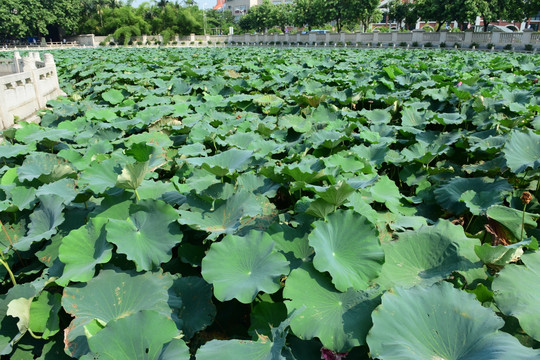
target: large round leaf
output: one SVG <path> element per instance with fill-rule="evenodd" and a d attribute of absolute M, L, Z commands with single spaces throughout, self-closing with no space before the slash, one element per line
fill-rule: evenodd
<path fill-rule="evenodd" d="M 434 191 L 437 202 L 445 209 L 455 214 L 461 214 L 465 212 L 468 206 L 476 215 L 481 211 L 485 212 L 491 205 L 501 204 L 504 193 L 513 190 L 506 179 L 495 180 L 487 178 L 467 178 L 455 177 L 446 184 L 441 186 Z"/>
<path fill-rule="evenodd" d="M 228 341 L 213 340 L 203 345 L 197 352 L 196 360 L 213 360 L 217 359 L 226 360 L 270 360 L 271 359 L 272 342 L 267 338 L 262 338 L 259 342 L 240 340 L 226 340 Z"/>
<path fill-rule="evenodd" d="M 89 221 L 87 225 L 78 229 L 72 231 L 62 239 L 62 243 L 59 248 L 59 258 L 65 265 L 62 277 L 56 281 L 60 285 L 65 286 L 70 281 L 78 281 L 85 282 L 91 279 L 94 275 L 94 269 L 97 264 L 106 263 L 111 259 L 113 246 L 106 241 L 105 225 L 107 218 L 94 218 Z"/>
<path fill-rule="evenodd" d="M 306 340 L 318 337 L 325 347 L 337 352 L 348 351 L 353 347 L 365 344 L 365 337 L 372 324 L 370 316 L 371 312 L 379 303 L 378 290 L 358 291 L 351 289 L 343 293 L 336 290 L 327 276 L 317 271 L 309 264 L 304 264 L 303 266 L 292 271 L 286 281 L 283 297 L 291 300 L 285 302 L 290 315 L 296 309 L 306 308 L 299 315 L 291 319 L 291 329 L 296 336 Z"/>
<path fill-rule="evenodd" d="M 458 360 L 462 359 L 475 360 L 538 359 L 540 352 L 522 346 L 517 339 L 506 333 L 497 331 L 505 324 L 491 309 L 482 306 L 473 295 L 454 288 L 450 283 L 440 283 L 427 288 L 415 287 L 407 290 L 400 288 L 385 293 L 382 297 L 382 304 L 372 313 L 373 327 L 370 331 L 367 340 L 372 356 L 382 360 L 433 359 Z"/>
<path fill-rule="evenodd" d="M 169 318 L 164 315 L 154 311 L 142 311 L 123 318 L 117 319 L 108 323 L 106 327 L 93 336 L 88 339 L 89 346 L 93 353 L 103 360 L 158 360 L 165 344 L 169 343 L 178 333 L 175 323 Z M 189 360 L 189 353 L 184 353 L 184 357 L 176 358 L 178 360 Z"/>
<path fill-rule="evenodd" d="M 499 308 L 504 314 L 516 317 L 525 332 L 540 342 L 540 309 L 537 304 L 540 298 L 540 252 L 536 252 L 522 255 L 521 259 L 524 265 L 519 265 L 511 264 L 506 266 L 493 281 L 492 288 L 494 292 L 494 298 Z"/>
<path fill-rule="evenodd" d="M 178 215 L 176 211 L 171 206 L 160 200 L 145 200 L 130 206 L 130 215 L 127 220 L 110 219 L 106 227 L 108 241 L 116 245 L 119 253 L 126 254 L 127 258 L 135 262 L 138 271 L 145 270 L 150 270 L 164 262 L 170 260 L 172 256 L 172 248 L 182 240 L 182 234 L 176 222 Z"/>
<path fill-rule="evenodd" d="M 242 170 L 248 166 L 254 151 L 234 149 L 234 148 L 213 156 L 197 158 L 191 158 L 184 160 L 193 165 L 200 166 L 210 172 L 218 176 L 222 176 Z"/>
<path fill-rule="evenodd" d="M 314 229 L 309 236 L 309 243 L 315 250 L 315 256 L 313 262 L 316 269 L 322 272 L 328 271 L 332 277 L 332 281 L 338 290 L 345 291 L 351 287 L 357 290 L 367 289 L 370 281 L 379 275 L 384 261 L 384 254 L 380 245 L 376 228 L 364 217 L 353 211 L 339 211 L 328 216 L 327 222 L 321 221 L 314 222 Z"/>
<path fill-rule="evenodd" d="M 462 227 L 452 224 L 448 221 L 440 221 L 436 226 L 424 226 L 417 230 L 404 232 L 399 235 L 399 240 L 382 244 L 385 255 L 385 261 L 379 278 L 375 281 L 386 289 L 394 286 L 409 287 L 420 284 L 426 286 L 431 285 L 445 278 L 455 271 L 463 271 L 482 266 L 474 252 L 474 246 L 481 243 L 476 239 L 469 239 L 465 235 Z"/>
<path fill-rule="evenodd" d="M 523 172 L 530 167 L 533 171 L 540 166 L 540 135 L 537 134 L 531 131 L 523 132 L 513 131 L 510 135 L 503 150 L 505 159 L 506 159 L 508 167 L 516 174 Z"/>
<path fill-rule="evenodd" d="M 169 299 L 168 289 L 172 286 L 173 282 L 172 278 L 159 273 L 152 273 L 148 272 L 141 275 L 136 275 L 125 273 L 118 273 L 112 270 L 105 270 L 85 284 L 79 284 L 65 288 L 62 300 L 62 305 L 67 312 L 75 317 L 66 331 L 66 348 L 71 356 L 78 357 L 86 353 L 88 349 L 84 328 L 89 323 L 95 319 L 105 323 L 115 319 L 126 317 L 143 310 L 154 310 L 166 316 L 170 316 L 171 310 L 168 303 Z"/>
<path fill-rule="evenodd" d="M 289 272 L 289 263 L 282 254 L 274 249 L 275 244 L 270 235 L 256 231 L 251 231 L 244 237 L 228 235 L 220 242 L 212 244 L 208 253 L 202 261 L 202 275 L 206 281 L 213 284 L 215 297 L 222 302 L 235 298 L 244 303 L 251 303 L 260 290 L 270 294 L 276 292 L 280 287 L 280 276 Z"/>

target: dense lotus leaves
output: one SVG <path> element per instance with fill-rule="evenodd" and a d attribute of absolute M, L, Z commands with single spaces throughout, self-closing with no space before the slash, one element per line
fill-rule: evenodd
<path fill-rule="evenodd" d="M 128 317 L 143 310 L 153 310 L 165 316 L 170 317 L 171 309 L 168 304 L 169 298 L 168 290 L 173 284 L 173 278 L 167 274 L 147 272 L 140 275 L 118 272 L 114 270 L 102 270 L 98 275 L 84 284 L 73 285 L 65 288 L 62 300 L 62 305 L 66 312 L 74 316 L 74 318 L 65 334 L 66 352 L 72 356 L 79 357 L 89 351 L 84 327 L 95 319 L 107 324 L 112 320 Z"/>
<path fill-rule="evenodd" d="M 74 200 L 78 193 L 76 189 L 76 184 L 74 179 L 65 178 L 60 180 L 40 186 L 34 194 L 38 197 L 46 195 L 57 195 L 63 199 L 64 204 L 69 204 Z"/>
<path fill-rule="evenodd" d="M 269 198 L 271 198 L 275 196 L 278 189 L 279 189 L 280 185 L 273 182 L 269 179 L 263 176 L 257 175 L 253 173 L 242 173 L 237 179 L 237 183 L 240 188 L 248 192 L 251 192 L 258 195 L 263 195 Z"/>
<path fill-rule="evenodd" d="M 438 203 L 445 209 L 457 215 L 463 214 L 466 211 L 467 207 L 475 213 L 485 212 L 490 206 L 501 204 L 505 194 L 511 191 L 511 187 L 506 179 L 474 178 L 469 178 L 455 177 L 445 184 L 438 187 L 434 192 Z"/>
<path fill-rule="evenodd" d="M 322 272 L 328 271 L 332 277 L 332 281 L 337 289 L 344 292 L 351 287 L 355 290 L 365 290 L 373 279 L 379 275 L 384 261 L 384 254 L 380 245 L 376 228 L 363 217 L 359 216 L 353 211 L 339 211 L 328 216 L 326 220 L 313 223 L 314 230 L 309 234 L 309 243 L 315 250 L 315 256 L 312 263 L 316 269 Z"/>
<path fill-rule="evenodd" d="M 0 150 L 0 158 L 8 159 L 20 155 L 24 155 L 29 153 L 35 150 L 36 149 L 36 145 L 35 143 L 31 143 L 29 144 L 7 144 L 3 146 Z"/>
<path fill-rule="evenodd" d="M 128 259 L 133 260 L 136 265 L 137 271 L 151 270 L 172 258 L 172 248 L 182 240 L 182 233 L 176 221 L 179 216 L 173 207 L 160 200 L 142 200 L 136 204 L 132 204 L 129 209 L 129 217 L 125 219 L 110 219 L 105 227 L 107 235 L 105 240 L 116 245 L 118 252 L 126 255 Z"/>
<path fill-rule="evenodd" d="M 212 301 L 212 286 L 201 278 L 196 276 L 189 276 L 175 279 L 172 287 L 169 292 L 181 299 L 181 304 L 179 308 L 173 308 L 173 312 L 181 321 L 181 329 L 184 335 L 184 339 L 189 340 L 199 331 L 204 329 L 213 322 L 216 314 L 216 308 Z"/>
<path fill-rule="evenodd" d="M 505 315 L 513 316 L 517 318 L 524 331 L 538 341 L 540 341 L 540 312 L 537 305 L 540 288 L 538 280 L 540 276 L 540 252 L 522 254 L 521 259 L 524 265 L 511 264 L 507 265 L 498 275 L 493 282 L 492 288 L 494 292 L 494 297 L 498 307 Z"/>
<path fill-rule="evenodd" d="M 451 284 L 445 282 L 428 287 L 416 287 L 409 289 L 397 288 L 382 295 L 382 303 L 373 313 L 373 326 L 366 340 L 373 356 L 382 360 L 405 359 L 469 359 L 473 360 L 538 359 L 540 352 L 523 346 L 517 339 L 506 333 L 499 331 L 505 323 L 491 309 L 483 307 L 472 295 L 454 288 Z"/>
<path fill-rule="evenodd" d="M 200 166 L 206 170 L 218 176 L 223 176 L 239 171 L 244 170 L 248 165 L 253 155 L 253 151 L 235 149 L 231 149 L 212 156 L 200 158 L 189 158 L 184 161 L 191 165 Z"/>
<path fill-rule="evenodd" d="M 373 199 L 378 202 L 384 203 L 389 210 L 395 213 L 399 213 L 405 215 L 412 215 L 416 212 L 414 208 L 408 208 L 404 206 L 401 202 L 402 196 L 398 188 L 393 181 L 386 176 L 381 176 L 374 185 L 369 188 L 371 194 Z"/>
<path fill-rule="evenodd" d="M 540 165 L 540 136 L 534 132 L 530 131 L 523 132 L 513 131 L 509 135 L 509 137 L 503 150 L 504 155 L 507 161 L 508 167 L 516 174 L 521 173 L 530 168 L 533 170 L 537 169 Z"/>
<path fill-rule="evenodd" d="M 180 215 L 178 221 L 180 224 L 187 225 L 196 229 L 209 232 L 209 239 L 214 239 L 221 234 L 232 234 L 238 230 L 242 225 L 242 220 L 247 217 L 254 218 L 262 214 L 263 210 L 260 203 L 254 195 L 244 191 L 239 191 L 225 201 L 216 201 L 211 207 L 207 206 L 202 208 L 192 207 L 191 211 L 183 210 L 177 210 Z"/>
<path fill-rule="evenodd" d="M 106 263 L 111 259 L 113 246 L 107 242 L 106 236 L 105 225 L 108 220 L 105 218 L 95 218 L 89 221 L 87 225 L 71 232 L 63 238 L 60 246 L 58 255 L 61 262 L 65 264 L 64 270 L 61 278 L 57 280 L 58 284 L 65 286 L 71 281 L 87 282 L 94 276 L 95 270 L 95 266 L 102 263 Z"/>
<path fill-rule="evenodd" d="M 293 228 L 287 225 L 275 223 L 266 231 L 271 235 L 273 240 L 274 240 L 276 249 L 283 253 L 290 263 L 290 267 L 293 268 L 299 267 L 302 263 L 309 261 L 314 252 L 314 250 L 309 246 L 308 235 L 310 229 L 301 227 Z"/>
<path fill-rule="evenodd" d="M 62 198 L 56 195 L 44 195 L 39 197 L 40 204 L 30 216 L 31 223 L 29 225 L 27 234 L 17 242 L 13 244 L 16 249 L 25 251 L 29 249 L 32 243 L 46 239 L 50 239 L 57 231 L 57 227 L 64 222 L 64 216 L 63 211 L 65 207 Z"/>
<path fill-rule="evenodd" d="M 202 260 L 202 276 L 208 282 L 213 284 L 215 297 L 222 302 L 235 298 L 243 303 L 251 303 L 260 290 L 270 294 L 280 289 L 280 276 L 289 274 L 289 264 L 284 255 L 274 250 L 275 244 L 270 235 L 257 231 L 251 231 L 244 236 L 227 235 L 222 241 L 212 244 L 208 253 Z"/>
<path fill-rule="evenodd" d="M 292 271 L 286 281 L 283 297 L 291 300 L 285 302 L 290 315 L 296 309 L 306 308 L 299 315 L 291 320 L 291 329 L 294 334 L 304 340 L 318 337 L 326 348 L 339 352 L 348 351 L 353 347 L 365 344 L 365 337 L 372 324 L 370 315 L 372 310 L 379 304 L 379 291 L 375 289 L 370 289 L 366 291 L 359 291 L 350 289 L 345 292 L 340 292 L 336 290 L 327 276 L 317 271 L 309 263 Z"/>
<path fill-rule="evenodd" d="M 111 321 L 102 329 L 88 339 L 89 346 L 93 354 L 97 355 L 99 359 L 112 360 L 149 360 L 168 359 L 173 360 L 172 356 L 162 356 L 161 354 L 163 347 L 177 336 L 179 332 L 174 322 L 166 316 L 155 311 L 144 310 L 126 317 L 115 319 Z M 183 360 L 189 360 L 189 352 L 187 351 L 180 357 L 174 357 L 174 359 Z M 109 339 L 117 339 L 113 343 Z"/>
<path fill-rule="evenodd" d="M 60 158 L 53 154 L 38 152 L 34 152 L 26 157 L 22 165 L 17 168 L 18 177 L 20 181 L 29 181 L 37 179 L 44 183 L 52 182 L 73 174 L 74 171 L 71 167 L 65 160 Z"/>
<path fill-rule="evenodd" d="M 462 227 L 454 225 L 447 221 L 441 221 L 434 226 L 426 226 L 414 231 L 407 231 L 399 234 L 399 240 L 382 244 L 385 256 L 385 260 L 380 277 L 374 281 L 387 289 L 398 286 L 405 288 L 417 285 L 428 286 L 445 278 L 455 271 L 464 271 L 481 266 L 474 254 L 474 246 L 479 244 L 479 240 L 467 238 L 464 233 Z"/>
<path fill-rule="evenodd" d="M 501 267 L 511 262 L 516 262 L 521 256 L 524 252 L 523 247 L 531 245 L 531 241 L 525 241 L 505 246 L 501 245 L 496 246 L 492 246 L 489 244 L 484 244 L 481 246 L 475 246 L 475 252 L 480 259 L 483 263 L 497 267 Z"/>

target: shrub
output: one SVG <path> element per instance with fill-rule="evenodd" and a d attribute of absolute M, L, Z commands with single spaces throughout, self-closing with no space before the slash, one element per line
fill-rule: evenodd
<path fill-rule="evenodd" d="M 455 27 L 451 29 L 450 32 L 461 32 L 461 30 L 459 28 Z"/>
<path fill-rule="evenodd" d="M 444 42 L 441 42 L 439 45 L 440 48 L 446 48 L 447 46 L 448 45 Z"/>
<path fill-rule="evenodd" d="M 337 46 L 343 46 L 343 42 L 339 41 L 337 44 Z"/>
<path fill-rule="evenodd" d="M 101 41 L 99 44 L 99 46 L 105 46 L 106 45 L 105 41 Z"/>
<path fill-rule="evenodd" d="M 486 47 L 488 49 L 494 49 L 495 47 L 496 46 L 492 43 L 488 43 Z"/>
<path fill-rule="evenodd" d="M 461 48 L 461 44 L 456 42 L 455 44 L 454 42 L 454 48 Z"/>
<path fill-rule="evenodd" d="M 117 44 L 113 41 L 110 41 L 109 45 L 111 46 L 115 46 Z"/>
<path fill-rule="evenodd" d="M 426 42 L 424 45 L 424 47 L 429 48 L 433 47 L 433 44 L 430 42 Z"/>
<path fill-rule="evenodd" d="M 505 44 L 504 50 L 513 50 L 512 44 L 507 44 L 506 46 Z"/>
<path fill-rule="evenodd" d="M 200 46 L 203 42 L 202 41 L 198 41 L 198 43 Z"/>
<path fill-rule="evenodd" d="M 129 40 L 128 43 L 128 45 L 131 45 L 129 46 L 133 45 L 133 41 L 131 40 Z"/>
<path fill-rule="evenodd" d="M 212 41 L 210 39 L 207 43 L 210 45 L 211 43 L 212 45 Z"/>
<path fill-rule="evenodd" d="M 137 45 L 141 46 L 142 44 L 143 46 L 143 42 L 141 41 L 137 41 Z"/>
<path fill-rule="evenodd" d="M 434 28 L 433 27 L 429 25 L 426 25 L 421 28 L 426 32 L 434 32 Z"/>
<path fill-rule="evenodd" d="M 194 41 L 190 41 L 190 45 L 193 45 L 195 42 Z"/>
<path fill-rule="evenodd" d="M 172 44 L 172 45 L 176 45 L 179 43 L 177 41 L 173 41 Z"/>
<path fill-rule="evenodd" d="M 531 53 L 534 49 L 533 45 L 531 44 L 527 44 L 524 46 L 524 50 L 527 51 L 531 51 Z"/>
<path fill-rule="evenodd" d="M 479 48 L 480 44 L 476 42 L 474 42 L 470 44 L 469 48 L 471 48 L 472 50 L 473 47 L 477 49 Z"/>
<path fill-rule="evenodd" d="M 216 44 L 219 45 L 221 44 L 221 41 L 217 41 Z"/>
<path fill-rule="evenodd" d="M 321 46 L 324 46 L 325 44 L 325 42 L 319 42 L 320 47 Z"/>
<path fill-rule="evenodd" d="M 420 44 L 416 41 L 415 40 L 412 44 L 413 47 L 418 47 L 419 45 Z"/>
<path fill-rule="evenodd" d="M 351 46 L 352 44 L 352 42 L 351 41 L 347 41 L 346 44 L 347 46 Z"/>
<path fill-rule="evenodd" d="M 378 32 L 384 33 L 388 33 L 390 31 L 388 27 L 386 26 L 381 26 L 379 27 L 378 27 L 375 29 L 380 31 Z"/>
<path fill-rule="evenodd" d="M 401 47 L 406 47 L 407 46 L 407 42 L 400 42 L 399 45 Z"/>

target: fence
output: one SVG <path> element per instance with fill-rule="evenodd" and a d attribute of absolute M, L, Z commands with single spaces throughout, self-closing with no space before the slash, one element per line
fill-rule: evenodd
<path fill-rule="evenodd" d="M 39 53 L 35 52 L 31 52 L 28 57 L 21 58 L 18 52 L 15 52 L 13 59 L 4 59 L 0 60 L 0 130 L 6 129 L 13 126 L 16 121 L 33 121 L 40 120 L 35 113 L 40 109 L 45 107 L 48 100 L 53 99 L 61 95 L 66 95 L 59 89 L 56 67 L 53 56 L 47 53 L 43 55 L 45 60 L 41 61 Z"/>

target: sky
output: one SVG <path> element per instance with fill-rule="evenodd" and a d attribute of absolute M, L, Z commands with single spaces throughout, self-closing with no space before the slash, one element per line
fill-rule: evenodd
<path fill-rule="evenodd" d="M 206 9 L 213 8 L 211 7 L 215 6 L 217 1 L 215 0 L 196 0 L 197 5 L 198 3 L 199 8 Z M 132 6 L 136 7 L 140 5 L 142 3 L 146 1 L 149 2 L 151 2 L 151 0 L 135 0 Z"/>

